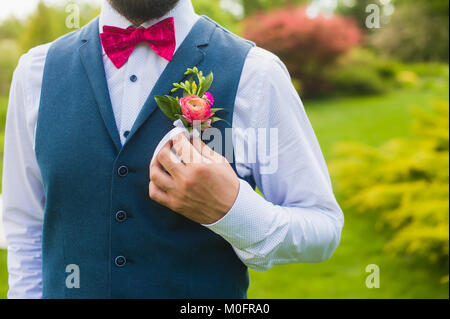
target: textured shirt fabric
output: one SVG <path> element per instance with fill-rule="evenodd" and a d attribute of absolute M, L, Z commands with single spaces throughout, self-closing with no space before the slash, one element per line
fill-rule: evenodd
<path fill-rule="evenodd" d="M 326 165 L 318 143 L 301 101 L 291 82 L 287 69 L 277 57 L 261 48 L 255 47 L 250 52 L 245 63 L 236 99 L 233 117 L 233 142 L 247 144 L 246 132 L 248 128 L 276 129 L 278 138 L 277 158 L 278 168 L 270 174 L 265 173 L 266 164 L 256 151 L 256 162 L 246 163 L 248 147 L 236 149 L 236 167 L 240 177 L 253 177 L 264 198 L 255 192 L 248 183 L 241 179 L 238 197 L 233 207 L 222 219 L 211 225 L 203 225 L 226 239 L 233 247 L 238 257 L 250 268 L 260 271 L 266 271 L 275 265 L 293 263 L 316 263 L 327 259 L 332 255 L 339 243 L 344 220 L 342 212 L 335 199 Z M 42 181 L 34 152 L 36 126 L 38 114 L 44 65 L 50 44 L 35 47 L 22 57 L 14 74 L 11 88 L 6 127 L 3 178 L 3 221 L 8 244 L 9 298 L 42 298 L 42 230 L 45 199 Z M 116 123 L 123 144 L 151 90 L 168 63 L 145 44 L 141 44 L 135 50 L 128 61 L 121 69 L 117 69 L 103 52 L 103 61 Z M 176 50 L 198 19 L 189 0 L 180 0 L 176 7 L 162 18 L 142 25 L 148 26 L 168 17 L 175 17 Z M 126 29 L 132 24 L 117 13 L 105 0 L 100 18 L 100 31 L 105 24 Z"/>

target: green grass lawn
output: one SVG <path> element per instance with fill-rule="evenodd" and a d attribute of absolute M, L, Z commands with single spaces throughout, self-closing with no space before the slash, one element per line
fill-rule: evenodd
<path fill-rule="evenodd" d="M 444 274 L 438 269 L 427 269 L 406 258 L 388 256 L 382 251 L 389 235 L 388 233 L 375 231 L 374 216 L 368 216 L 345 210 L 346 222 L 340 247 L 330 261 L 316 265 L 299 264 L 276 267 L 265 273 L 251 272 L 251 284 L 248 298 L 449 298 L 448 285 L 442 285 L 438 282 Z M 409 136 L 412 119 L 411 111 L 414 107 L 423 108 L 431 108 L 433 100 L 449 98 L 447 89 L 437 90 L 404 89 L 383 96 L 371 97 L 343 98 L 305 103 L 309 116 L 317 134 L 327 161 L 333 159 L 332 147 L 336 142 L 349 141 L 358 141 L 373 145 L 378 145 L 391 138 Z M 381 286 L 378 290 L 365 288 L 365 267 L 369 264 L 376 264 L 380 266 L 381 274 Z M 6 297 L 6 252 L 0 252 L 0 297 Z"/>

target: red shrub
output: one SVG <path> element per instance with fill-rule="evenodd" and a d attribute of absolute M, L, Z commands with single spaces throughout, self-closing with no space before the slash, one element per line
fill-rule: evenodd
<path fill-rule="evenodd" d="M 316 18 L 311 18 L 307 16 L 305 7 L 289 7 L 284 8 L 265 13 L 260 13 L 247 18 L 244 22 L 244 37 L 253 41 L 258 45 L 278 55 L 287 66 L 292 76 L 301 82 L 303 95 L 313 95 L 319 93 L 327 87 L 322 75 L 327 66 L 335 62 L 336 58 L 360 43 L 362 38 L 362 34 L 353 20 L 339 16 L 328 18 L 320 16 Z"/>

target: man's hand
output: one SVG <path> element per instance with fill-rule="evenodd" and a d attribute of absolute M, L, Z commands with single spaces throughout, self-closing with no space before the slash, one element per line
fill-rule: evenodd
<path fill-rule="evenodd" d="M 150 198 L 193 221 L 202 224 L 211 224 L 221 219 L 232 207 L 238 195 L 240 182 L 236 174 L 226 159 L 209 148 L 198 138 L 194 138 L 192 144 L 184 134 L 179 134 L 167 143 L 150 165 L 150 177 L 149 192 Z M 172 151 L 172 147 L 177 152 L 178 158 Z"/>

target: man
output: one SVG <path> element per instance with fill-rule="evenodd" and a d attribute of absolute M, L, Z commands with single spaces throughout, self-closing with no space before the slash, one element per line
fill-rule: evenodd
<path fill-rule="evenodd" d="M 313 131 L 284 65 L 272 54 L 231 34 L 208 19 L 195 14 L 190 0 L 104 0 L 100 17 L 87 26 L 52 43 L 35 48 L 22 57 L 13 78 L 6 129 L 3 185 L 4 195 L 4 224 L 8 242 L 9 298 L 245 298 L 249 283 L 247 267 L 264 272 L 275 265 L 293 263 L 316 263 L 328 259 L 339 244 L 344 217 L 334 197 L 326 166 Z M 195 67 L 205 73 L 214 72 L 214 80 L 211 90 L 217 106 L 228 109 L 220 115 L 232 125 L 232 142 L 246 145 L 235 149 L 236 162 L 219 161 L 223 157 L 181 135 L 175 137 L 150 161 L 159 142 L 174 126 L 157 107 L 154 96 L 169 94 L 173 83 L 183 81 L 185 69 Z M 275 129 L 277 138 L 277 169 L 268 174 L 260 144 L 245 136 L 248 128 Z M 193 163 L 185 160 L 185 149 L 202 159 Z M 226 143 L 226 122 L 215 125 L 223 134 Z M 121 33 L 120 38 L 110 42 L 112 32 Z M 264 198 L 254 192 L 255 185 L 263 192 Z M 255 161 L 246 160 L 254 154 Z"/>

